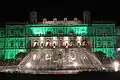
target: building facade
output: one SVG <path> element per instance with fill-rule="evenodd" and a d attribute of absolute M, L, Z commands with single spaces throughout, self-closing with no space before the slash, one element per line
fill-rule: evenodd
<path fill-rule="evenodd" d="M 117 26 L 116 31 L 116 53 L 117 57 L 120 57 L 120 30 L 119 26 Z"/>
<path fill-rule="evenodd" d="M 8 59 L 15 59 L 15 55 L 16 55 L 20 52 L 29 52 L 31 49 L 34 50 L 36 45 L 37 47 L 35 48 L 42 48 L 47 47 L 48 45 L 52 48 L 57 47 L 61 47 L 61 43 L 62 45 L 62 47 L 67 46 L 67 48 L 72 47 L 77 47 L 85 44 L 82 43 L 87 39 L 88 42 L 92 52 L 96 52 L 101 51 L 108 57 L 116 58 L 116 39 L 115 28 L 115 24 L 95 24 L 85 23 L 81 21 L 76 18 L 73 18 L 75 19 L 70 21 L 66 19 L 65 17 L 63 21 L 57 21 L 57 18 L 54 18 L 53 21 L 47 21 L 47 19 L 43 19 L 43 22 L 40 22 L 36 21 L 36 12 L 35 15 L 33 14 L 35 18 L 31 18 L 33 19 L 31 23 L 19 24 L 6 24 L 5 27 L 0 29 L 0 58 L 5 60 Z M 89 21 L 85 20 L 87 21 L 85 22 L 91 22 Z M 90 20 L 89 16 L 87 16 L 89 19 Z M 79 36 L 79 40 L 78 38 Z M 81 40 L 80 38 L 81 36 Z"/>

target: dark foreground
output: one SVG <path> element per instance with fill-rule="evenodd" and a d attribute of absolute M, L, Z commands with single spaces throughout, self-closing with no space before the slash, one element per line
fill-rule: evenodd
<path fill-rule="evenodd" d="M 35 80 L 37 79 L 42 80 L 47 80 L 45 79 L 50 80 L 56 79 L 56 80 L 60 79 L 58 80 L 69 80 L 67 79 L 72 80 L 70 79 L 75 80 L 79 80 L 77 79 L 82 80 L 86 79 L 89 80 L 94 80 L 92 79 L 97 80 L 120 80 L 120 72 L 79 72 L 81 73 L 73 74 L 62 74 L 64 75 L 60 74 L 43 74 L 45 75 L 41 74 L 35 74 L 37 75 L 33 74 L 26 74 L 12 73 L 0 73 L 1 80 L 3 78 L 4 79 L 11 80 L 15 79 L 13 80 L 19 80 L 17 79 L 24 80 L 32 80 L 30 79 Z"/>

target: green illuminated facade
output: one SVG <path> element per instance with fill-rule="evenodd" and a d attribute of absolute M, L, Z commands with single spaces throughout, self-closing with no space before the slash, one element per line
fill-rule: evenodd
<path fill-rule="evenodd" d="M 33 37 L 34 38 L 39 38 L 41 36 L 48 36 L 48 34 L 52 36 L 58 36 L 58 33 L 63 33 L 63 36 L 71 36 L 70 33 L 71 32 L 73 32 L 75 36 L 83 36 L 88 37 L 91 44 L 92 50 L 94 52 L 101 51 L 105 53 L 107 57 L 115 57 L 115 46 L 116 42 L 115 29 L 115 24 L 90 24 L 92 25 L 84 24 L 75 24 L 77 25 L 67 24 L 69 25 L 65 24 L 63 25 L 62 23 L 61 25 L 55 24 L 27 24 L 23 25 L 6 25 L 6 27 L 0 29 L 0 58 L 5 60 L 8 59 L 15 59 L 15 55 L 22 51 L 22 52 L 26 52 L 30 49 L 31 49 L 30 45 L 31 45 L 30 43 Z"/>

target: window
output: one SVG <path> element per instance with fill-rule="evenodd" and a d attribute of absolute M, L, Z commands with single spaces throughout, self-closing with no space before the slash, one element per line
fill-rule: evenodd
<path fill-rule="evenodd" d="M 70 35 L 73 35 L 74 33 L 75 32 L 71 30 L 70 32 L 69 30 Z"/>
<path fill-rule="evenodd" d="M 110 44 L 110 42 L 107 43 Z"/>
<path fill-rule="evenodd" d="M 4 32 L 1 32 L 1 36 L 4 36 Z"/>
<path fill-rule="evenodd" d="M 59 33 L 62 33 L 62 30 L 59 30 Z"/>
<path fill-rule="evenodd" d="M 10 35 L 15 35 L 15 32 L 14 31 L 16 30 L 12 29 L 10 31 Z"/>
<path fill-rule="evenodd" d="M 83 32 L 80 34 L 85 36 L 86 34 L 87 33 Z"/>
<path fill-rule="evenodd" d="M 58 35 L 63 35 L 63 34 L 62 30 L 59 30 Z"/>
<path fill-rule="evenodd" d="M 82 30 L 81 28 L 81 31 L 85 31 L 84 27 Z"/>
<path fill-rule="evenodd" d="M 11 30 L 11 34 L 15 33 L 13 32 L 15 31 Z"/>
<path fill-rule="evenodd" d="M 20 32 L 23 33 L 24 29 L 20 29 Z"/>
<path fill-rule="evenodd" d="M 98 45 L 102 43 L 100 42 L 98 42 Z"/>
<path fill-rule="evenodd" d="M 47 31 L 47 35 L 51 35 L 53 33 L 51 31 Z"/>
<path fill-rule="evenodd" d="M 20 45 L 20 47 L 23 47 L 23 42 L 21 40 Z"/>
<path fill-rule="evenodd" d="M 15 42 L 11 41 L 11 47 L 14 47 L 14 43 Z"/>

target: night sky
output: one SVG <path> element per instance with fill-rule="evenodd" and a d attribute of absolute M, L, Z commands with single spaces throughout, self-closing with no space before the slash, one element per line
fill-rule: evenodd
<path fill-rule="evenodd" d="M 111 20 L 116 22 L 120 25 L 120 12 L 119 0 L 118 1 L 112 0 L 77 0 L 79 1 L 73 0 L 72 1 L 68 0 L 65 1 L 59 0 L 60 1 L 56 0 L 43 0 L 42 2 L 42 0 L 31 2 L 33 1 L 28 2 L 18 1 L 17 0 L 13 1 L 10 0 L 6 2 L 5 1 L 0 3 L 3 5 L 0 5 L 1 13 L 0 17 L 0 22 L 3 23 L 4 21 L 11 22 L 20 22 L 29 20 L 29 13 L 34 7 L 38 14 L 38 20 L 43 20 L 41 19 L 45 17 L 49 20 L 52 20 L 52 18 L 56 17 L 61 20 L 62 19 L 65 17 L 66 17 L 71 20 L 72 19 L 75 17 L 77 17 L 82 20 L 82 14 L 84 10 L 88 10 L 91 11 L 92 16 L 92 20 Z"/>

